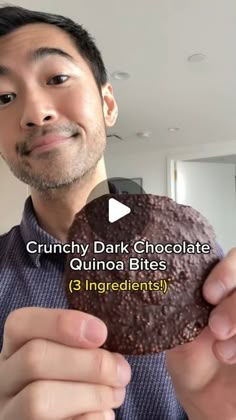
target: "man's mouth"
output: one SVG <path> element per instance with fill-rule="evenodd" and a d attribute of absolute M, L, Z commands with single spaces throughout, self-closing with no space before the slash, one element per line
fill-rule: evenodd
<path fill-rule="evenodd" d="M 64 136 L 53 134 L 47 135 L 40 137 L 36 138 L 31 144 L 30 147 L 25 150 L 24 155 L 36 155 L 43 152 L 47 151 L 59 146 L 77 136 L 78 136 L 79 133 L 75 133 L 74 135 L 70 136 Z"/>

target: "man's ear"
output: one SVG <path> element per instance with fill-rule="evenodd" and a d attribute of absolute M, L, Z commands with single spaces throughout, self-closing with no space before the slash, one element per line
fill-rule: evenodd
<path fill-rule="evenodd" d="M 117 104 L 113 95 L 113 91 L 112 86 L 108 83 L 107 83 L 102 87 L 103 105 L 103 110 L 106 127 L 111 127 L 115 124 L 118 114 L 118 108 Z"/>

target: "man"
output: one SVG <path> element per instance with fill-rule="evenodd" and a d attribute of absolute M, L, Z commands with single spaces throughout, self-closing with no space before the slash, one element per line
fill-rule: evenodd
<path fill-rule="evenodd" d="M 106 128 L 114 125 L 117 115 L 117 107 L 100 54 L 87 32 L 70 20 L 62 17 L 29 11 L 14 7 L 1 7 L 0 12 L 0 153 L 15 176 L 31 186 L 31 196 L 27 199 L 21 224 L 0 237 L 1 327 L 0 384 L 0 420 L 32 419 L 43 420 L 76 419 L 85 420 L 112 419 L 116 408 L 116 418 L 124 420 L 172 420 L 188 418 L 192 420 L 232 420 L 236 418 L 236 294 L 234 290 L 236 285 L 235 249 L 231 251 L 212 271 L 204 285 L 204 297 L 216 306 L 211 315 L 208 326 L 195 341 L 166 352 L 168 374 L 166 368 L 165 354 L 142 357 L 127 357 L 132 369 L 132 381 L 129 365 L 121 355 L 111 353 L 99 348 L 106 339 L 107 330 L 103 322 L 86 313 L 69 310 L 64 293 L 63 272 L 65 259 L 61 255 L 27 254 L 26 245 L 29 240 L 45 243 L 66 242 L 68 229 L 75 215 L 85 204 L 88 196 L 94 186 L 106 178 L 103 154 L 105 146 Z"/>

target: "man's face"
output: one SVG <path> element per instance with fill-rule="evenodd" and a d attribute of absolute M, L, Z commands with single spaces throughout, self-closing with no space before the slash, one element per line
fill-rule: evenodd
<path fill-rule="evenodd" d="M 95 166 L 104 153 L 106 138 L 106 126 L 113 126 L 117 113 L 117 108 L 109 83 L 102 88 L 103 103 L 97 86 L 90 68 L 78 52 L 68 34 L 55 26 L 42 23 L 27 25 L 18 29 L 12 33 L 0 38 L 0 66 L 4 66 L 10 69 L 10 74 L 0 75 L 0 153 L 16 177 L 40 191 L 45 191 L 51 188 L 59 188 L 77 181 L 86 173 Z M 35 61 L 28 61 L 28 57 L 32 52 L 41 47 L 59 48 L 72 56 L 75 63 L 60 55 L 47 55 Z M 39 144 L 38 137 L 51 134 L 62 136 L 65 140 L 44 145 L 46 138 Z"/>

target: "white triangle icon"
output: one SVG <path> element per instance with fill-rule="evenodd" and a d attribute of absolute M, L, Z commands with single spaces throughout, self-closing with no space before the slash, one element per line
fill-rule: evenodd
<path fill-rule="evenodd" d="M 110 223 L 112 223 L 116 221 L 125 216 L 131 212 L 131 209 L 127 206 L 122 203 L 121 203 L 115 199 L 112 198 L 110 199 L 109 200 L 108 219 Z"/>

